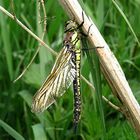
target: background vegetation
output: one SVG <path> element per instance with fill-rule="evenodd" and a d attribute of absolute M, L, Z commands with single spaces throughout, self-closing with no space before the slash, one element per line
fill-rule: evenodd
<path fill-rule="evenodd" d="M 30 67 L 23 77 L 14 84 L 13 81 L 23 70 L 28 64 L 35 52 L 39 43 L 24 30 L 8 17 L 0 11 L 0 127 L 0 140 L 24 139 L 33 140 L 31 139 L 40 140 L 56 140 L 81 139 L 90 140 L 109 139 L 132 140 L 136 139 L 136 135 L 132 127 L 123 115 L 112 108 L 108 104 L 103 101 L 103 105 L 105 124 L 105 129 L 101 124 L 100 117 L 98 111 L 98 106 L 96 101 L 94 92 L 86 83 L 82 81 L 82 117 L 79 126 L 79 130 L 77 136 L 73 132 L 72 122 L 73 112 L 73 93 L 71 87 L 66 93 L 66 94 L 47 110 L 43 113 L 39 114 L 33 114 L 30 109 L 32 97 L 50 72 L 55 60 L 55 56 L 48 51 L 45 47 L 41 47 L 39 53 Z M 117 58 L 123 69 L 129 83 L 138 102 L 140 102 L 140 55 L 139 50 L 140 50 L 136 36 L 140 38 L 140 15 L 139 17 L 140 9 L 140 0 L 124 0 L 116 1 L 119 7 L 117 8 L 113 0 L 88 0 L 82 1 L 80 1 L 84 9 L 92 18 Z M 47 17 L 47 29 L 44 40 L 51 48 L 57 52 L 61 50 L 63 41 L 64 23 L 69 19 L 57 1 L 50 0 L 45 2 Z M 41 37 L 42 32 L 38 18 L 38 3 L 30 0 L 16 0 L 14 6 L 16 17 L 36 34 Z M 101 77 L 102 91 L 103 95 L 115 104 L 118 103 L 113 96 L 109 87 L 103 76 Z M 87 62 L 87 58 L 83 54 L 81 72 L 88 80 L 92 82 L 92 79 L 90 67 Z M 0 0 L 0 5 L 13 14 L 13 12 L 10 0 Z M 134 32 L 133 34 L 131 28 L 133 28 Z M 104 128 L 105 134 L 102 132 Z M 122 14 L 123 11 L 125 15 Z"/>

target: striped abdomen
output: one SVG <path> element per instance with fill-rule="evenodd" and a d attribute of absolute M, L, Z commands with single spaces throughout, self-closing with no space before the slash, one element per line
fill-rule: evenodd
<path fill-rule="evenodd" d="M 81 54 L 81 50 L 79 49 L 75 51 L 73 55 L 73 61 L 75 61 L 74 64 L 75 64 L 75 68 L 76 72 L 75 77 L 73 81 L 74 97 L 74 126 L 75 132 L 77 127 L 77 126 L 80 119 L 81 109 L 81 97 L 80 92 L 81 94 L 80 89 L 80 68 Z"/>

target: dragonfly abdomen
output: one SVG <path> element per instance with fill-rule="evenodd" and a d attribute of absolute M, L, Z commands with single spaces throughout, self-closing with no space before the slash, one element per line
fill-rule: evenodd
<path fill-rule="evenodd" d="M 77 126 L 80 119 L 81 109 L 81 98 L 80 83 L 80 68 L 81 54 L 81 50 L 79 49 L 75 51 L 74 54 L 74 58 L 76 58 L 72 60 L 75 61 L 75 70 L 76 72 L 75 77 L 73 81 L 74 97 L 74 126 L 75 132 L 77 127 Z"/>

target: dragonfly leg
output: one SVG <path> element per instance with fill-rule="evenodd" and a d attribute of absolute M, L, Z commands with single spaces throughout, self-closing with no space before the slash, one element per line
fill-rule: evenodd
<path fill-rule="evenodd" d="M 78 25 L 77 29 L 81 28 L 83 26 L 84 22 L 84 14 L 82 9 L 82 22 Z"/>
<path fill-rule="evenodd" d="M 77 29 L 81 28 L 83 26 L 84 22 L 84 12 L 82 10 L 82 20 L 83 20 L 81 24 L 78 25 Z M 87 34 L 83 33 L 82 31 L 80 32 L 83 36 L 88 37 L 90 30 L 90 29 L 93 24 L 91 24 L 88 29 L 88 30 Z"/>

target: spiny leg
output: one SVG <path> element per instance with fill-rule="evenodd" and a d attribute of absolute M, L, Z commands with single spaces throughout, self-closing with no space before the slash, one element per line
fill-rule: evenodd
<path fill-rule="evenodd" d="M 82 10 L 82 22 L 78 25 L 77 29 L 81 28 L 83 26 L 84 22 L 84 14 Z"/>
<path fill-rule="evenodd" d="M 82 10 L 82 23 L 79 24 L 77 28 L 78 29 L 82 27 L 84 23 L 84 12 Z M 79 32 L 86 37 L 89 35 L 90 29 L 93 24 L 91 24 L 88 29 L 88 30 L 87 34 L 86 34 L 82 32 Z"/>

